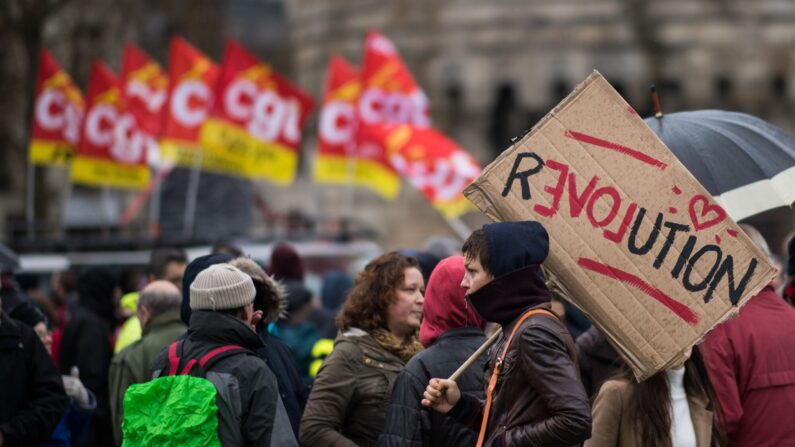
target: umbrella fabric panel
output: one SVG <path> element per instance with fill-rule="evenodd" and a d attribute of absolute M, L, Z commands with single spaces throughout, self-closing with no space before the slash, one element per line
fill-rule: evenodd
<path fill-rule="evenodd" d="M 757 181 L 771 178 L 795 165 L 795 139 L 774 126 L 758 118 L 738 113 L 713 110 L 675 113 L 645 120 L 650 127 L 705 187 L 714 196 Z"/>
<path fill-rule="evenodd" d="M 658 118 L 648 118 L 644 120 L 658 136 L 690 171 L 719 202 L 733 219 L 738 220 L 775 208 L 789 206 L 795 201 L 795 139 L 766 121 L 746 114 L 716 110 L 702 110 L 669 114 Z"/>
<path fill-rule="evenodd" d="M 732 218 L 737 221 L 772 209 L 791 205 L 795 200 L 795 166 L 780 173 L 770 180 L 761 180 L 726 192 L 715 198 Z"/>

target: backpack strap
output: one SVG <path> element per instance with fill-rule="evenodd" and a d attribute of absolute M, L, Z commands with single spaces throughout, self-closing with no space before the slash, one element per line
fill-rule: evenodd
<path fill-rule="evenodd" d="M 181 348 L 182 341 L 178 340 L 169 345 L 168 350 L 168 361 L 169 367 L 167 375 L 170 376 L 176 375 L 181 361 L 179 354 L 181 354 L 181 349 L 179 349 L 180 352 L 178 353 L 178 348 Z"/>
<path fill-rule="evenodd" d="M 225 358 L 241 353 L 251 353 L 248 349 L 235 345 L 225 345 L 216 348 L 208 352 L 199 359 L 191 359 L 188 362 L 180 373 L 181 375 L 185 375 L 189 374 L 197 364 L 205 371 L 209 369 L 214 365 Z"/>
<path fill-rule="evenodd" d="M 251 352 L 248 350 L 236 345 L 226 345 L 213 349 L 198 360 L 200 366 L 205 369 L 209 369 L 213 365 L 222 359 L 241 352 Z"/>
<path fill-rule="evenodd" d="M 222 359 L 241 352 L 250 353 L 250 351 L 242 347 L 235 345 L 225 345 L 213 349 L 198 359 L 192 358 L 188 360 L 184 367 L 180 371 L 179 367 L 182 362 L 182 352 L 184 340 L 179 340 L 168 346 L 168 371 L 167 375 L 171 376 L 176 375 L 188 375 L 197 364 L 203 369 L 208 369 Z"/>
<path fill-rule="evenodd" d="M 551 311 L 544 309 L 531 309 L 522 314 L 518 321 L 514 326 L 504 346 L 502 353 L 495 363 L 494 368 L 488 386 L 487 391 L 486 402 L 483 411 L 483 416 L 476 446 L 482 447 L 485 440 L 485 436 L 488 424 L 493 395 L 502 366 L 513 338 L 515 334 L 524 321 L 529 317 L 536 314 L 545 314 L 557 318 Z"/>

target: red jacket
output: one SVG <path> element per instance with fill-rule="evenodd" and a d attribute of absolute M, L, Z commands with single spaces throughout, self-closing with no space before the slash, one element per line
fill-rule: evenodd
<path fill-rule="evenodd" d="M 731 446 L 776 447 L 795 446 L 795 349 L 791 346 L 795 336 L 795 310 L 776 294 L 772 286 L 767 286 L 741 309 L 739 316 L 718 326 L 708 334 L 701 348 L 714 387 L 722 407 L 727 432 Z"/>

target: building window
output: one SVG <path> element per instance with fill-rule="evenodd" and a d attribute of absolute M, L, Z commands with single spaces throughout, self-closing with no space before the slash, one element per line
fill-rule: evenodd
<path fill-rule="evenodd" d="M 512 128 L 511 123 L 517 112 L 516 93 L 512 84 L 503 83 L 497 86 L 495 100 L 491 115 L 490 136 L 490 140 L 496 154 L 498 154 L 510 145 L 511 139 L 518 130 Z"/>
<path fill-rule="evenodd" d="M 451 84 L 445 90 L 445 95 L 448 106 L 449 127 L 454 130 L 460 123 L 462 115 L 462 109 L 463 105 L 462 102 L 463 96 L 461 86 L 457 84 Z"/>
<path fill-rule="evenodd" d="M 559 78 L 552 83 L 551 89 L 552 95 L 550 108 L 557 104 L 561 101 L 571 92 L 571 88 L 567 82 L 563 79 Z"/>
<path fill-rule="evenodd" d="M 783 74 L 779 73 L 774 75 L 770 81 L 771 96 L 774 101 L 779 100 L 786 99 L 788 92 L 787 79 Z"/>
<path fill-rule="evenodd" d="M 715 78 L 714 85 L 714 89 L 716 97 L 718 101 L 728 101 L 732 95 L 733 89 L 733 82 L 728 76 L 724 75 L 720 75 Z"/>

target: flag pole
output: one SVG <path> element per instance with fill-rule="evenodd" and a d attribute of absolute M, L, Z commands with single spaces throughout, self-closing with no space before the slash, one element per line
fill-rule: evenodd
<path fill-rule="evenodd" d="M 150 235 L 153 239 L 157 239 L 159 236 L 159 223 L 161 204 L 162 182 L 163 177 L 161 172 L 167 169 L 162 166 L 158 166 L 156 175 L 156 179 L 161 179 L 161 181 L 156 181 L 153 187 L 153 191 L 149 203 L 149 231 Z"/>
<path fill-rule="evenodd" d="M 497 328 L 493 334 L 458 368 L 448 379 L 455 382 L 487 349 L 497 341 L 502 333 L 502 328 Z"/>
<path fill-rule="evenodd" d="M 201 168 L 203 161 L 203 151 L 199 151 L 192 166 L 186 192 L 183 221 L 183 231 L 189 241 L 192 239 L 194 230 L 196 209 L 198 194 L 198 190 L 201 173 Z"/>
<path fill-rule="evenodd" d="M 460 239 L 463 241 L 467 239 L 471 233 L 471 230 L 459 217 L 445 219 L 447 222 Z"/>
<path fill-rule="evenodd" d="M 103 227 L 104 231 L 104 235 L 107 239 L 110 235 L 110 229 L 112 217 L 111 205 L 110 190 L 109 186 L 106 184 L 102 186 L 102 201 L 104 210 L 104 223 Z"/>
<path fill-rule="evenodd" d="M 69 172 L 67 172 L 65 185 L 61 197 L 60 220 L 59 225 L 58 234 L 59 238 L 65 236 L 66 219 L 67 207 L 70 200 L 73 188 L 73 184 L 71 180 L 71 176 Z"/>
<path fill-rule="evenodd" d="M 343 215 L 348 217 L 350 219 L 353 213 L 355 202 L 355 184 L 357 164 L 357 160 L 355 156 L 355 152 L 354 141 L 348 141 L 346 145 L 346 186 L 344 200 L 342 209 L 344 213 Z"/>
<path fill-rule="evenodd" d="M 26 182 L 27 180 L 26 214 L 27 232 L 29 239 L 34 240 L 35 238 L 35 167 L 32 161 L 28 159 Z"/>
<path fill-rule="evenodd" d="M 147 186 L 136 195 L 127 207 L 122 213 L 119 219 L 119 223 L 121 227 L 127 226 L 137 214 L 154 190 L 157 184 L 162 183 L 163 179 L 171 172 L 170 168 L 166 169 L 158 170 L 157 173 Z"/>

